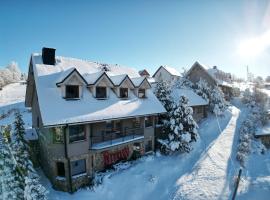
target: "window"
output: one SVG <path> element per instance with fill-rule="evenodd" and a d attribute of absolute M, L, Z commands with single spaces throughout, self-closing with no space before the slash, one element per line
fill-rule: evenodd
<path fill-rule="evenodd" d="M 203 108 L 199 106 L 200 107 L 196 107 L 198 108 L 196 109 L 198 114 L 201 113 L 203 113 Z"/>
<path fill-rule="evenodd" d="M 140 118 L 136 117 L 138 118 L 133 119 L 133 128 L 140 128 Z"/>
<path fill-rule="evenodd" d="M 86 163 L 85 159 L 80 160 L 72 161 L 71 162 L 71 175 L 74 176 L 81 174 L 86 173 Z"/>
<path fill-rule="evenodd" d="M 61 127 L 54 127 L 56 128 L 52 128 L 53 138 L 53 142 L 56 143 L 62 144 L 64 141 L 64 129 Z"/>
<path fill-rule="evenodd" d="M 37 117 L 37 127 L 39 127 L 39 117 Z"/>
<path fill-rule="evenodd" d="M 115 120 L 117 121 L 107 121 L 106 124 L 106 133 L 116 132 L 120 132 L 121 130 L 121 124 L 120 120 Z"/>
<path fill-rule="evenodd" d="M 107 98 L 107 94 L 106 87 L 96 87 L 96 98 L 102 98 L 100 99 Z"/>
<path fill-rule="evenodd" d="M 57 169 L 57 176 L 61 177 L 65 177 L 65 166 L 63 162 L 58 162 L 56 163 Z"/>
<path fill-rule="evenodd" d="M 79 98 L 79 86 L 77 85 L 66 85 L 66 98 L 69 99 L 75 99 Z"/>
<path fill-rule="evenodd" d="M 139 89 L 138 92 L 138 97 L 141 98 L 146 98 L 145 91 L 145 89 Z"/>
<path fill-rule="evenodd" d="M 69 139 L 70 143 L 77 141 L 85 140 L 86 139 L 84 130 L 84 126 L 82 125 L 77 125 L 73 126 L 69 126 Z"/>
<path fill-rule="evenodd" d="M 120 98 L 128 98 L 128 88 L 120 88 Z"/>
<path fill-rule="evenodd" d="M 145 127 L 152 127 L 153 125 L 153 117 L 145 117 Z"/>

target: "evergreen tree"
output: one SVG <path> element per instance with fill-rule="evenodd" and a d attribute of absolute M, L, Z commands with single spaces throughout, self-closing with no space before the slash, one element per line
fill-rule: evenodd
<path fill-rule="evenodd" d="M 16 162 L 11 152 L 7 138 L 3 138 L 1 139 L 0 158 L 0 165 L 1 177 L 1 181 L 2 199 L 7 200 L 5 199 L 12 200 L 23 200 L 23 187 L 20 183 L 20 175 L 17 170 L 16 167 Z"/>
<path fill-rule="evenodd" d="M 208 84 L 205 80 L 201 79 L 194 85 L 194 91 L 200 96 L 204 99 L 208 101 L 209 101 L 209 95 L 211 92 L 210 93 L 210 88 Z"/>
<path fill-rule="evenodd" d="M 165 132 L 167 133 L 168 137 L 168 138 L 164 140 L 158 140 L 162 145 L 162 150 L 166 153 L 168 153 L 176 151 L 184 152 L 188 152 L 192 149 L 191 146 L 191 142 L 192 142 L 196 141 L 197 137 L 197 130 L 198 126 L 192 116 L 193 112 L 192 108 L 188 106 L 188 100 L 185 96 L 181 96 L 178 104 L 174 104 L 174 105 L 172 109 L 169 113 L 169 120 L 165 121 L 164 126 L 165 124 Z"/>
<path fill-rule="evenodd" d="M 210 108 L 212 112 L 219 116 L 223 114 L 227 108 L 228 106 L 226 101 L 225 101 L 223 92 L 222 92 L 217 86 L 212 89 L 210 95 L 209 93 L 210 99 Z"/>
<path fill-rule="evenodd" d="M 168 112 L 172 109 L 173 101 L 171 95 L 171 90 L 169 85 L 167 84 L 169 83 L 163 82 L 158 82 L 154 92 L 159 101 L 161 102 L 167 111 Z"/>

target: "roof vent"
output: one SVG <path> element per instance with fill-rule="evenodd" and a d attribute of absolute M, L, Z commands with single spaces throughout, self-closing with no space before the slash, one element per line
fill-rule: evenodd
<path fill-rule="evenodd" d="M 43 47 L 42 50 L 42 56 L 43 64 L 50 65 L 55 65 L 55 53 L 56 49 L 52 48 Z"/>

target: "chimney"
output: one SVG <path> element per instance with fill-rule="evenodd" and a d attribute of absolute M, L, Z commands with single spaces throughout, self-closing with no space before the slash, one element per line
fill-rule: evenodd
<path fill-rule="evenodd" d="M 213 69 L 217 69 L 217 66 L 213 66 Z"/>
<path fill-rule="evenodd" d="M 42 56 L 43 64 L 50 65 L 55 65 L 55 53 L 56 49 L 52 48 L 43 47 L 42 50 Z"/>

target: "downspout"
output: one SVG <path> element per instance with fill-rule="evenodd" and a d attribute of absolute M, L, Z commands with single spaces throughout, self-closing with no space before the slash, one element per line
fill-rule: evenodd
<path fill-rule="evenodd" d="M 65 134 L 64 140 L 65 148 L 65 158 L 67 159 L 68 165 L 68 172 L 69 188 L 69 192 L 72 193 L 73 193 L 72 181 L 71 170 L 70 160 L 68 156 L 67 137 L 67 131 L 68 125 L 65 126 L 65 132 L 64 130 Z"/>

